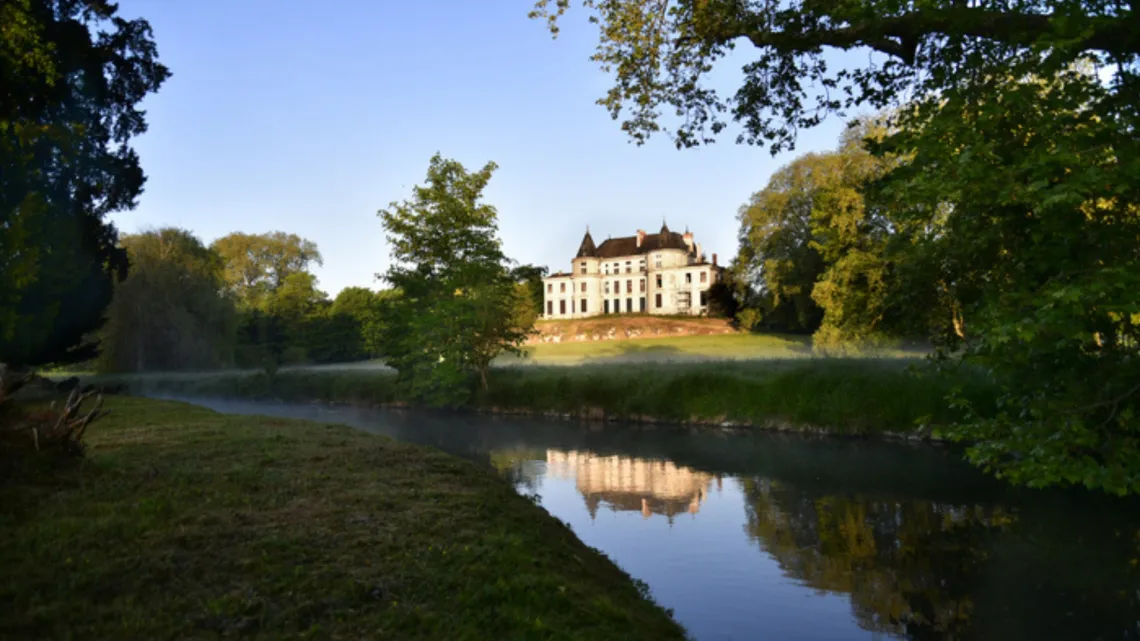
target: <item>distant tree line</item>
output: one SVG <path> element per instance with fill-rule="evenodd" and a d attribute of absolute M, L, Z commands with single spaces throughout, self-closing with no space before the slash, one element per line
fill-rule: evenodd
<path fill-rule="evenodd" d="M 417 212 L 408 214 L 407 234 L 418 233 L 413 242 L 439 248 L 435 260 L 447 260 L 459 274 L 434 286 L 480 294 L 480 298 L 459 297 L 447 310 L 421 309 L 403 292 L 417 290 L 425 281 L 420 272 L 391 271 L 386 275 L 395 287 L 377 291 L 364 287 L 346 287 L 333 298 L 319 288 L 311 268 L 323 261 L 315 242 L 279 231 L 260 234 L 233 232 L 206 245 L 186 229 L 166 228 L 121 236 L 118 244 L 130 266 L 129 276 L 115 284 L 103 325 L 86 339 L 100 351 L 90 365 L 100 372 L 130 372 L 256 368 L 272 374 L 283 365 L 341 363 L 381 358 L 398 365 L 409 354 L 427 348 L 424 332 L 447 330 L 436 342 L 443 344 L 471 333 L 470 344 L 463 343 L 463 362 L 473 359 L 473 371 L 482 375 L 499 350 L 483 344 L 499 336 L 522 337 L 537 320 L 544 267 L 514 265 L 498 252 L 498 240 L 486 240 L 489 260 L 476 254 L 465 236 L 476 233 L 462 221 L 434 221 Z M 439 244 L 446 232 L 460 236 L 451 244 Z M 433 289 L 430 299 L 441 305 L 445 294 Z M 478 331 L 464 332 L 466 323 L 480 324 Z M 466 251 L 453 251 L 452 244 L 466 245 Z"/>
<path fill-rule="evenodd" d="M 106 323 L 97 334 L 101 352 L 95 363 L 97 370 L 109 372 L 131 372 L 229 367 L 258 367 L 271 372 L 281 365 L 359 361 L 384 355 L 386 305 L 398 295 L 393 290 L 375 291 L 361 287 L 344 288 L 333 300 L 317 287 L 317 279 L 309 269 L 322 260 L 315 243 L 283 231 L 260 234 L 232 233 L 207 246 L 190 232 L 173 227 L 123 236 L 120 242 L 131 266 L 129 276 L 117 284 L 106 314 Z"/>

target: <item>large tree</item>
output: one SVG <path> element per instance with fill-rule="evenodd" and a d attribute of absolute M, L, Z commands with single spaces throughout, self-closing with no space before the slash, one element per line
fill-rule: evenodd
<path fill-rule="evenodd" d="M 0 290 L 0 361 L 21 366 L 92 358 L 97 346 L 88 339 L 102 323 L 104 310 L 111 299 L 114 279 L 126 274 L 126 253 L 117 246 L 117 230 L 104 219 L 108 214 L 133 207 L 146 179 L 130 140 L 146 130 L 145 114 L 137 107 L 146 95 L 157 90 L 170 73 L 159 61 L 148 22 L 119 18 L 116 5 L 102 0 L 6 0 L 0 4 Z"/>
<path fill-rule="evenodd" d="M 268 296 L 284 286 L 291 275 L 307 272 L 312 264 L 322 265 L 322 257 L 315 243 L 296 235 L 278 231 L 261 234 L 231 233 L 214 241 L 212 248 L 222 256 L 225 262 L 225 278 L 233 290 L 246 305 L 259 306 L 268 303 Z"/>
<path fill-rule="evenodd" d="M 600 41 L 593 59 L 614 76 L 614 85 L 599 102 L 616 118 L 625 116 L 621 127 L 639 143 L 658 131 L 670 132 L 679 147 L 710 142 L 725 126 L 726 112 L 744 126 L 739 141 L 770 145 L 773 152 L 793 147 L 798 130 L 816 125 L 829 114 L 864 105 L 879 109 L 914 96 L 923 97 L 993 71 L 1019 76 L 1029 72 L 1049 74 L 1082 57 L 1091 56 L 1114 70 L 1114 87 L 1136 97 L 1136 60 L 1140 52 L 1140 24 L 1131 2 L 1108 2 L 1101 0 L 990 0 L 972 3 L 959 0 L 789 0 L 581 0 L 599 27 Z M 728 99 L 707 84 L 708 75 L 739 45 L 748 48 L 741 87 Z M 558 22 L 573 0 L 538 0 L 530 16 L 548 20 L 553 35 L 558 34 Z M 835 51 L 859 53 L 845 66 L 828 56 Z M 676 113 L 677 122 L 665 122 L 665 113 Z"/>
<path fill-rule="evenodd" d="M 393 303 L 390 326 L 391 340 L 386 351 L 389 363 L 398 370 L 400 379 L 414 397 L 432 404 L 456 406 L 468 401 L 471 378 L 476 375 L 486 388 L 486 372 L 492 359 L 503 351 L 517 352 L 528 331 L 516 323 L 517 291 L 497 235 L 497 211 L 482 201 L 482 194 L 497 166 L 490 162 L 477 172 L 468 172 L 461 163 L 434 155 L 430 162 L 425 185 L 414 187 L 413 197 L 379 212 L 392 249 L 393 263 L 384 278 L 402 293 Z"/>
<path fill-rule="evenodd" d="M 868 206 L 863 195 L 864 184 L 881 176 L 894 161 L 873 156 L 862 146 L 862 138 L 877 128 L 870 120 L 846 132 L 835 152 L 806 154 L 776 171 L 766 188 L 756 193 L 739 212 L 741 249 L 739 256 L 755 290 L 759 292 L 765 326 L 788 331 L 817 331 L 818 342 L 831 344 L 862 340 L 885 331 L 887 308 L 887 270 L 884 249 L 890 226 L 884 211 Z"/>
<path fill-rule="evenodd" d="M 1031 485 L 1078 484 L 1120 492 L 1140 492 L 1140 263 L 1140 142 L 1133 133 L 1135 122 L 1105 107 L 1111 90 L 1090 70 L 1074 69 L 1046 80 L 986 79 L 988 100 L 978 99 L 973 86 L 945 93 L 922 127 L 901 134 L 894 142 L 918 151 L 882 188 L 909 234 L 897 264 L 913 281 L 936 281 L 949 307 L 954 332 L 938 337 L 945 354 L 981 366 L 993 375 L 1000 389 L 996 414 L 980 411 L 948 433 L 969 444 L 968 453 L 974 461 L 1010 479 Z"/>
<path fill-rule="evenodd" d="M 232 301 L 224 293 L 222 259 L 188 231 L 172 227 L 122 237 L 121 243 L 127 252 L 132 265 L 127 279 L 116 286 L 113 300 L 107 311 L 108 321 L 101 334 L 102 351 L 98 363 L 99 369 L 106 371 L 128 371 L 206 369 L 229 365 L 232 359 L 236 326 L 236 312 Z"/>

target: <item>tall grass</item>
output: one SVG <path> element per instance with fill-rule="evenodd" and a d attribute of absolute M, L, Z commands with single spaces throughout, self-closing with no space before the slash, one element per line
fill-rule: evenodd
<path fill-rule="evenodd" d="M 771 427 L 812 427 L 845 434 L 912 431 L 921 427 L 945 425 L 962 417 L 946 400 L 952 390 L 958 390 L 980 408 L 992 404 L 993 391 L 983 375 L 971 370 L 937 371 L 922 362 L 893 359 L 817 358 L 781 360 L 655 364 L 599 364 L 574 367 L 536 366 L 494 368 L 489 375 L 489 389 L 475 395 L 475 409 L 506 411 L 553 412 L 622 419 L 653 419 L 672 422 L 724 422 Z M 391 371 L 294 371 L 280 373 L 272 380 L 261 374 L 135 378 L 129 384 L 135 393 L 234 397 L 368 405 L 394 404 L 403 401 Z"/>
<path fill-rule="evenodd" d="M 889 359 L 834 359 L 748 362 L 696 363 L 665 367 L 649 365 L 601 365 L 572 368 L 503 368 L 494 372 L 489 389 L 481 398 L 481 405 L 517 409 L 533 408 L 575 413 L 591 408 L 622 418 L 649 416 L 671 421 L 731 422 L 767 426 L 813 426 L 840 433 L 859 434 L 886 431 L 908 432 L 921 425 L 943 425 L 959 418 L 946 399 L 951 390 L 958 388 L 971 400 L 984 406 L 992 394 L 984 378 L 975 372 L 937 372 L 923 364 Z"/>

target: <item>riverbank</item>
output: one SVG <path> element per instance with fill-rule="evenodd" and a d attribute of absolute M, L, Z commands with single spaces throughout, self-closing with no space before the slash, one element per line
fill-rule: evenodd
<path fill-rule="evenodd" d="M 8 578 L 0 584 L 0 600 L 9 604 L 0 615 L 0 638 L 190 638 L 237 635 L 262 638 L 577 639 L 683 639 L 682 630 L 610 561 L 578 540 L 569 528 L 517 493 L 501 479 L 471 463 L 441 453 L 339 426 L 265 417 L 223 415 L 186 404 L 134 398 L 113 398 L 106 404 L 112 413 L 87 432 L 88 457 L 65 469 L 6 469 L 0 492 L 0 561 Z"/>
<path fill-rule="evenodd" d="M 592 365 L 575 367 L 539 366 L 492 368 L 487 390 L 479 393 L 470 409 L 483 412 L 559 416 L 595 421 L 616 420 L 644 423 L 690 424 L 745 429 L 776 429 L 847 435 L 891 434 L 927 438 L 935 428 L 959 418 L 945 397 L 956 388 L 980 408 L 992 402 L 992 390 L 980 374 L 964 370 L 939 372 L 919 361 L 898 359 L 834 358 L 693 363 Z M 286 371 L 271 379 L 262 374 L 152 375 L 96 378 L 96 382 L 123 382 L 133 393 L 261 399 L 369 406 L 405 406 L 390 370 Z"/>

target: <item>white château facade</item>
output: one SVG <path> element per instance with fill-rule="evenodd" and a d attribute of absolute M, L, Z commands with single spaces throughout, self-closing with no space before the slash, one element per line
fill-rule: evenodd
<path fill-rule="evenodd" d="M 699 244 L 694 242 L 692 233 L 672 233 L 664 223 L 659 233 L 650 235 L 640 229 L 634 236 L 608 239 L 596 247 L 588 229 L 571 264 L 571 273 L 556 273 L 544 279 L 544 319 L 582 318 L 606 314 L 639 313 L 666 315 L 700 315 L 708 312 L 708 290 L 722 278 L 722 268 L 718 267 L 714 252 L 711 263 L 707 262 Z"/>

